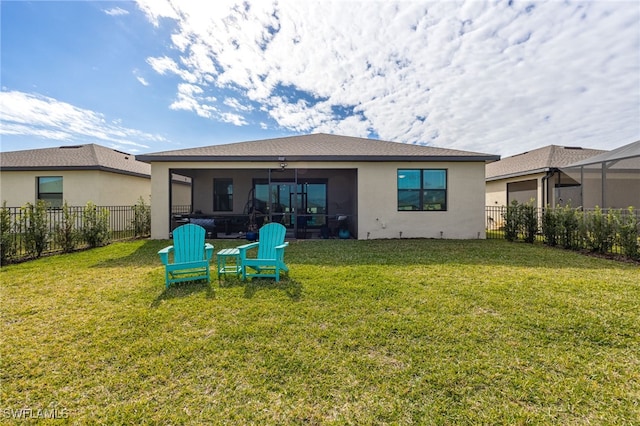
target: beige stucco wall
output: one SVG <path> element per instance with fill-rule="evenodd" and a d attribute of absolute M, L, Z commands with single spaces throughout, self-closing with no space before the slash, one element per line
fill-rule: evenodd
<path fill-rule="evenodd" d="M 353 226 L 359 239 L 392 238 L 409 238 L 485 238 L 484 215 L 485 198 L 484 183 L 484 162 L 440 162 L 426 163 L 422 162 L 406 163 L 381 162 L 359 163 L 352 162 L 324 163 L 289 162 L 288 169 L 298 169 L 300 178 L 303 174 L 313 178 L 315 169 L 332 170 L 329 179 L 329 199 L 336 201 L 329 206 L 329 214 L 341 213 L 336 209 L 357 211 L 357 226 Z M 266 177 L 266 168 L 276 168 L 278 164 L 245 162 L 231 163 L 152 163 L 152 239 L 167 239 L 169 232 L 170 204 L 168 186 L 169 170 L 192 170 L 203 180 L 194 179 L 194 210 L 200 210 L 204 213 L 212 213 L 212 182 L 214 176 L 234 178 L 234 213 L 241 213 L 247 200 L 247 195 L 251 187 L 251 180 L 246 180 L 246 170 L 263 169 Z M 448 212 L 397 212 L 397 172 L 398 168 L 446 168 L 448 172 Z M 340 199 L 340 193 L 348 185 L 357 185 L 357 197 Z M 202 189 L 197 185 L 206 185 Z"/>
<path fill-rule="evenodd" d="M 14 207 L 20 207 L 27 203 L 35 203 L 37 196 L 37 177 L 52 176 L 63 176 L 63 198 L 70 206 L 83 206 L 90 200 L 97 205 L 108 206 L 121 206 L 134 205 L 142 196 L 146 203 L 150 203 L 150 179 L 139 177 L 99 171 L 76 171 L 63 170 L 59 171 L 0 171 L 0 199 L 7 202 L 7 206 Z"/>
<path fill-rule="evenodd" d="M 486 206 L 503 206 L 507 205 L 507 198 L 506 183 L 501 180 L 497 181 L 492 181 L 486 182 L 485 189 L 485 202 Z"/>
<path fill-rule="evenodd" d="M 543 172 L 538 174 L 533 174 L 486 182 L 485 187 L 485 200 L 486 206 L 505 206 L 508 204 L 507 195 L 507 184 L 512 183 L 534 180 L 537 180 L 537 207 L 543 207 L 543 202 L 542 179 L 545 175 Z M 553 187 L 553 182 L 550 186 Z"/>
<path fill-rule="evenodd" d="M 484 212 L 485 195 L 484 190 L 484 163 L 467 162 L 407 163 L 361 163 L 358 173 L 358 239 L 399 238 L 426 238 L 471 239 L 485 237 Z M 443 168 L 448 170 L 447 211 L 397 211 L 397 172 L 398 168 Z"/>
<path fill-rule="evenodd" d="M 169 182 L 169 168 L 167 163 L 153 163 L 151 169 L 151 197 L 152 201 L 151 206 L 151 221 L 152 225 L 151 234 L 151 238 L 156 239 L 165 239 L 169 238 L 170 195 L 168 188 Z"/>

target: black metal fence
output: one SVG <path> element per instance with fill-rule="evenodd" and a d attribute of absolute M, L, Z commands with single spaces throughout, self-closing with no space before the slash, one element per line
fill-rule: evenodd
<path fill-rule="evenodd" d="M 38 213 L 38 217 L 34 216 L 35 206 L 26 207 L 0 207 L 3 223 L 0 236 L 3 261 L 19 261 L 34 256 L 30 247 L 29 236 L 34 234 L 34 226 L 39 227 L 36 231 L 37 238 L 41 240 L 42 250 L 38 255 L 50 254 L 64 251 L 63 244 L 58 236 L 66 230 L 69 234 L 73 233 L 75 240 L 74 245 L 77 250 L 91 245 L 83 236 L 82 230 L 87 226 L 85 212 L 88 206 L 67 206 L 66 209 L 60 208 L 51 208 L 43 209 Z M 95 211 L 107 219 L 105 219 L 108 234 L 107 241 L 116 241 L 149 236 L 150 226 L 150 206 L 95 206 Z"/>
<path fill-rule="evenodd" d="M 536 242 L 578 250 L 587 250 L 596 252 L 627 256 L 633 258 L 640 258 L 640 211 L 633 209 L 588 209 L 572 208 L 568 206 L 553 208 L 539 208 L 521 204 L 508 206 L 489 206 L 485 207 L 486 239 L 494 239 L 521 240 L 531 242 Z"/>

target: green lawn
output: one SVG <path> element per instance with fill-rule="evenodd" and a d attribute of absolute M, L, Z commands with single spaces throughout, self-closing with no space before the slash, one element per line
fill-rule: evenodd
<path fill-rule="evenodd" d="M 632 424 L 640 421 L 640 272 L 638 265 L 594 258 L 558 249 L 501 241 L 395 240 L 373 241 L 294 241 L 285 253 L 291 274 L 278 284 L 265 280 L 181 284 L 165 291 L 162 268 L 156 253 L 167 241 L 135 241 L 1 268 L 0 418 L 7 420 L 17 412 L 34 416 L 54 413 L 75 424 L 221 424 Z M 215 240 L 216 251 L 241 242 Z"/>

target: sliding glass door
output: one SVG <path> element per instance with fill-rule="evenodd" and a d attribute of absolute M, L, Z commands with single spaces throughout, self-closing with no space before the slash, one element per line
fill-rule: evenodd
<path fill-rule="evenodd" d="M 255 195 L 254 206 L 259 212 L 268 216 L 270 221 L 282 223 L 289 228 L 297 228 L 302 226 L 310 228 L 318 228 L 326 223 L 327 205 L 327 181 L 314 181 L 302 183 L 288 182 L 266 182 L 254 181 Z"/>

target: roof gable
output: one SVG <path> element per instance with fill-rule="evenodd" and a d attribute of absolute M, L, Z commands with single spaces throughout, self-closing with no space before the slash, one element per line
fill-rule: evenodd
<path fill-rule="evenodd" d="M 150 165 L 136 160 L 136 156 L 95 144 L 87 144 L 83 145 L 63 146 L 60 147 L 8 152 L 0 153 L 0 167 L 4 170 L 99 170 L 148 177 L 150 176 Z"/>
<path fill-rule="evenodd" d="M 559 168 L 602 153 L 607 151 L 575 147 L 571 147 L 552 145 L 544 147 L 507 157 L 496 162 L 491 163 L 486 166 L 486 179 L 491 180 L 530 174 L 541 173 L 553 168 Z"/>
<path fill-rule="evenodd" d="M 150 162 L 159 161 L 275 161 L 285 159 L 289 161 L 390 161 L 395 159 L 424 161 L 425 159 L 441 161 L 493 161 L 499 159 L 499 156 L 480 153 L 369 139 L 319 133 L 314 134 L 208 146 L 204 147 L 160 152 L 137 156 L 142 161 Z"/>

